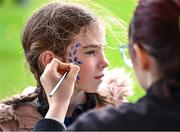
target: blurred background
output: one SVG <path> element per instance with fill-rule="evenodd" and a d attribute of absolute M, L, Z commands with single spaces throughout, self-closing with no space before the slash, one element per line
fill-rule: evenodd
<path fill-rule="evenodd" d="M 0 0 L 0 100 L 5 98 L 19 93 L 28 86 L 35 86 L 35 81 L 33 76 L 30 72 L 26 63 L 21 45 L 21 34 L 25 23 L 27 18 L 31 15 L 34 10 L 44 4 L 51 0 Z M 118 45 L 127 44 L 127 28 L 138 0 L 89 0 L 91 4 L 90 5 L 92 9 L 96 9 L 94 11 L 100 14 L 102 17 L 106 17 L 106 19 L 111 20 L 108 24 L 112 25 L 117 22 L 107 18 L 107 15 L 113 16 L 122 22 L 122 25 L 118 25 L 121 27 L 112 27 L 111 31 L 118 34 L 112 34 L 112 32 L 106 32 L 108 47 L 112 47 L 105 51 L 105 52 L 110 63 L 110 68 L 123 67 L 132 78 L 134 83 L 133 82 L 133 86 L 135 91 L 135 95 L 129 98 L 129 101 L 134 102 L 139 98 L 144 95 L 145 92 L 141 89 L 136 80 L 134 76 L 133 70 L 125 65 L 121 57 L 118 49 Z M 78 2 L 86 4 L 84 0 L 72 0 L 70 1 Z M 94 2 L 101 6 L 95 7 Z M 108 12 L 107 14 L 103 10 Z M 101 9 L 97 8 L 101 7 Z"/>

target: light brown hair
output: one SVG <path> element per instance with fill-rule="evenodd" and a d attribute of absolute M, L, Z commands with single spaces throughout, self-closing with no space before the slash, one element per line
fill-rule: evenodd
<path fill-rule="evenodd" d="M 27 23 L 24 28 L 24 30 L 22 36 L 22 45 L 24 50 L 24 54 L 27 61 L 29 65 L 31 71 L 34 75 L 37 82 L 37 88 L 34 93 L 31 93 L 29 97 L 25 96 L 20 97 L 22 98 L 14 99 L 5 102 L 6 104 L 10 104 L 14 103 L 16 104 L 24 102 L 31 101 L 38 97 L 42 101 L 46 103 L 47 103 L 47 99 L 45 98 L 45 94 L 40 81 L 40 77 L 43 71 L 43 67 L 42 67 L 40 62 L 39 59 L 40 56 L 43 51 L 48 50 L 52 52 L 59 57 L 63 58 L 66 56 L 66 52 L 67 48 L 72 42 L 79 33 L 82 28 L 84 29 L 97 20 L 96 16 L 89 11 L 85 8 L 80 6 L 81 5 L 65 3 L 54 2 L 46 5 L 42 7 L 37 11 L 28 19 Z"/>

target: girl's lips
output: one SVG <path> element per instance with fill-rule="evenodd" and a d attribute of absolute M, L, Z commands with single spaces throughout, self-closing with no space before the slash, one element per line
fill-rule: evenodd
<path fill-rule="evenodd" d="M 94 79 L 98 79 L 98 80 L 102 78 L 104 75 L 103 73 L 102 75 L 94 77 L 96 78 Z"/>

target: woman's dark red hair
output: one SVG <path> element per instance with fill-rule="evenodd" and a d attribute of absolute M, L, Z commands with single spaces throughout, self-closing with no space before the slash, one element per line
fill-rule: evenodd
<path fill-rule="evenodd" d="M 144 47 L 149 54 L 154 57 L 159 65 L 161 71 L 164 75 L 165 76 L 170 76 L 175 75 L 179 73 L 179 77 L 180 75 L 180 0 L 140 0 L 133 17 L 129 30 L 129 36 L 130 44 L 132 44 L 136 43 L 143 47 Z"/>

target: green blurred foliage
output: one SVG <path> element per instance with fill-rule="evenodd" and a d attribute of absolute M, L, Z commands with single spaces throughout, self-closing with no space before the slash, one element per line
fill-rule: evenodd
<path fill-rule="evenodd" d="M 26 87 L 31 85 L 34 86 L 36 84 L 33 76 L 30 72 L 24 58 L 23 51 L 21 45 L 21 34 L 22 30 L 27 18 L 32 14 L 33 10 L 37 8 L 43 4 L 48 2 L 48 0 L 0 0 L 0 92 L 0 98 L 2 99 L 20 92 Z M 140 88 L 134 76 L 134 74 L 131 68 L 129 68 L 124 64 L 122 59 L 117 48 L 117 45 L 127 43 L 127 37 L 125 41 L 115 41 L 115 39 L 108 31 L 107 36 L 107 43 L 112 47 L 117 49 L 112 50 L 107 48 L 106 54 L 110 63 L 110 68 L 119 67 L 123 67 L 130 74 L 134 81 L 135 95 L 128 99 L 133 102 L 143 95 L 144 95 L 144 91 Z M 133 13 L 136 4 L 136 0 L 91 0 L 98 3 L 106 8 L 112 12 L 114 16 L 121 18 L 124 22 L 126 24 L 127 28 Z M 114 32 L 119 31 L 119 28 L 112 28 Z"/>

